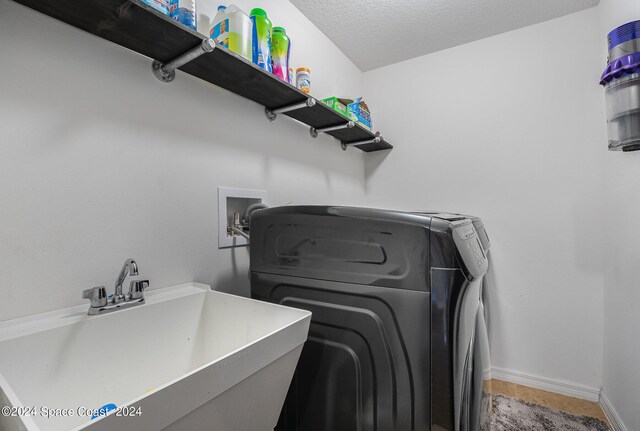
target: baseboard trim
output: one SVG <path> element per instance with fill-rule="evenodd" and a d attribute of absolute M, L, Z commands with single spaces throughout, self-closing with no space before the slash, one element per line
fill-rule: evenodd
<path fill-rule="evenodd" d="M 568 382 L 530 375 L 514 371 L 494 367 L 492 370 L 492 378 L 538 389 L 595 402 L 599 402 L 601 390 L 597 388 L 588 387 Z"/>
<path fill-rule="evenodd" d="M 600 395 L 600 405 L 611 425 L 614 431 L 628 431 L 615 409 L 603 390 Z"/>

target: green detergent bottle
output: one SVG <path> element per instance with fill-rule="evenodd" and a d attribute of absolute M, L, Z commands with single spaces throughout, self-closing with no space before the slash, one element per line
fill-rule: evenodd
<path fill-rule="evenodd" d="M 252 35 L 252 61 L 257 65 L 267 71 L 272 73 L 271 54 L 270 52 L 271 48 L 272 24 L 264 10 L 259 8 L 255 8 L 251 10 L 250 15 L 253 24 Z"/>
<path fill-rule="evenodd" d="M 274 27 L 272 31 L 271 52 L 273 72 L 272 73 L 284 81 L 289 82 L 289 64 L 290 46 L 291 48 L 290 40 L 286 33 L 285 29 L 282 27 Z"/>

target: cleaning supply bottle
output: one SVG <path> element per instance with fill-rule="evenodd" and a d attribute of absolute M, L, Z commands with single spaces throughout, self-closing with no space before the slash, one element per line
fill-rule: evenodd
<path fill-rule="evenodd" d="M 252 32 L 252 61 L 257 65 L 267 71 L 272 73 L 271 54 L 271 44 L 272 24 L 264 10 L 259 8 L 253 8 L 250 13 L 250 17 L 253 25 Z"/>
<path fill-rule="evenodd" d="M 203 4 L 202 0 L 196 0 L 197 6 L 197 23 L 196 21 L 197 32 L 207 37 L 210 37 L 210 32 L 212 25 L 213 20 L 215 19 L 213 15 L 211 15 L 208 9 L 208 3 L 212 0 L 207 0 L 205 4 Z"/>
<path fill-rule="evenodd" d="M 145 3 L 157 10 L 165 14 L 170 16 L 170 7 L 169 0 L 141 0 Z"/>
<path fill-rule="evenodd" d="M 230 34 L 229 48 L 236 53 L 241 55 L 250 61 L 252 58 L 252 22 L 249 16 L 236 6 L 234 5 L 227 6 L 227 15 L 229 16 Z"/>
<path fill-rule="evenodd" d="M 310 73 L 310 69 L 302 67 L 297 69 L 296 74 L 296 87 L 306 94 L 310 94 L 311 78 Z"/>
<path fill-rule="evenodd" d="M 273 27 L 272 32 L 271 53 L 273 74 L 274 74 L 287 83 L 289 76 L 289 64 L 290 46 L 291 48 L 290 40 L 286 33 L 285 29 L 282 27 Z"/>
<path fill-rule="evenodd" d="M 215 43 L 223 46 L 229 49 L 229 24 L 228 19 L 226 16 L 226 11 L 227 7 L 223 5 L 219 5 L 217 11 L 217 12 L 213 20 L 212 20 L 209 34 L 211 39 L 215 40 Z"/>
<path fill-rule="evenodd" d="M 218 17 L 218 13 L 214 19 L 215 21 L 210 33 L 210 37 L 220 44 L 249 60 L 252 58 L 252 20 L 239 8 L 233 4 L 226 7 L 222 16 Z"/>
<path fill-rule="evenodd" d="M 196 5 L 195 0 L 171 0 L 171 17 L 175 20 L 188 27 L 196 31 Z"/>

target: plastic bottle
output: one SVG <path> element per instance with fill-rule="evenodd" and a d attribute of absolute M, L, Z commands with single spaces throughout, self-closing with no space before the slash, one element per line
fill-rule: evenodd
<path fill-rule="evenodd" d="M 170 16 L 170 7 L 169 0 L 141 0 L 145 3 L 157 10 L 165 14 Z"/>
<path fill-rule="evenodd" d="M 196 23 L 196 5 L 195 0 L 172 0 L 170 8 L 171 8 L 171 17 L 175 20 L 188 27 L 194 30 L 198 29 L 197 28 Z"/>
<path fill-rule="evenodd" d="M 197 22 L 196 24 L 198 33 L 200 33 L 208 38 L 210 36 L 210 32 L 214 16 L 209 14 L 206 7 L 204 7 L 208 5 L 201 3 L 203 2 L 198 3 L 199 0 L 196 0 L 197 6 Z M 211 1 L 212 0 L 207 0 L 207 3 Z"/>
<path fill-rule="evenodd" d="M 259 8 L 253 8 L 250 13 L 250 17 L 253 25 L 252 32 L 252 61 L 257 65 L 267 71 L 272 73 L 271 54 L 271 44 L 272 24 L 264 10 Z"/>
<path fill-rule="evenodd" d="M 209 35 L 216 43 L 224 46 L 227 48 L 229 47 L 228 32 L 228 19 L 226 19 L 226 11 L 227 7 L 223 5 L 219 5 L 217 11 L 217 12 L 210 24 L 210 28 Z M 222 21 L 226 21 L 225 25 L 221 25 Z"/>
<path fill-rule="evenodd" d="M 311 80 L 310 73 L 310 69 L 306 68 L 298 68 L 296 72 L 296 87 L 306 94 L 310 93 Z"/>
<path fill-rule="evenodd" d="M 285 82 L 288 82 L 289 68 L 290 40 L 286 33 L 285 29 L 282 27 L 274 27 L 272 30 L 271 57 L 272 57 L 273 73 Z"/>
<path fill-rule="evenodd" d="M 227 7 L 221 15 L 219 6 L 219 12 L 214 19 L 213 26 L 210 33 L 210 37 L 220 44 L 234 52 L 241 55 L 251 61 L 252 53 L 252 45 L 251 41 L 252 33 L 252 21 L 244 12 L 235 5 L 232 4 Z"/>

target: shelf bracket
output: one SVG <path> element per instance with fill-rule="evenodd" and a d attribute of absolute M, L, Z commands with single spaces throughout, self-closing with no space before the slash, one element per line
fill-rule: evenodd
<path fill-rule="evenodd" d="M 382 137 L 378 136 L 372 139 L 360 141 L 348 142 L 342 141 L 341 143 L 341 147 L 343 151 L 346 151 L 347 147 L 351 145 L 358 145 L 374 143 L 378 143 L 382 141 Z"/>
<path fill-rule="evenodd" d="M 202 40 L 202 43 L 171 61 L 165 64 L 158 61 L 154 60 L 152 64 L 152 69 L 154 76 L 162 82 L 169 83 L 175 79 L 175 70 L 206 53 L 212 52 L 215 48 L 216 45 L 214 40 L 208 38 Z"/>
<path fill-rule="evenodd" d="M 355 124 L 352 120 L 348 122 L 340 125 L 321 128 L 310 127 L 309 131 L 312 138 L 317 138 L 318 134 L 347 128 L 352 128 L 356 125 Z"/>
<path fill-rule="evenodd" d="M 316 98 L 310 97 L 304 101 L 274 109 L 270 109 L 265 107 L 265 115 L 270 122 L 274 122 L 277 117 L 277 114 L 284 113 L 303 108 L 310 108 L 316 105 Z"/>

